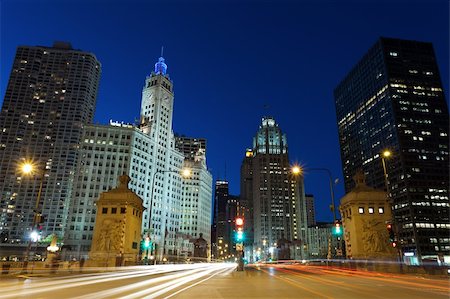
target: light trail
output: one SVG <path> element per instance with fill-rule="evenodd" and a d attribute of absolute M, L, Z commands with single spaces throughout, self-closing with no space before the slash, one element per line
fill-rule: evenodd
<path fill-rule="evenodd" d="M 24 297 L 39 294 L 58 291 L 73 288 L 116 281 L 131 279 L 147 276 L 150 276 L 148 280 L 95 293 L 88 296 L 81 296 L 78 298 L 93 298 L 118 297 L 114 295 L 168 280 L 174 280 L 166 284 L 173 285 L 178 282 L 188 283 L 192 277 L 202 277 L 209 274 L 211 271 L 215 271 L 226 268 L 235 267 L 234 264 L 206 264 L 163 265 L 132 268 L 128 267 L 127 271 L 113 272 L 97 274 L 77 275 L 73 278 L 69 276 L 41 281 L 39 278 L 33 279 L 28 279 L 22 283 L 16 281 L 2 288 L 0 298 L 10 298 L 24 296 Z M 154 275 L 165 275 L 161 277 L 150 277 Z M 179 272 L 183 272 L 172 274 L 167 274 L 173 272 Z M 76 297 L 76 290 L 75 293 L 72 297 Z M 190 276 L 187 278 L 183 277 Z"/>

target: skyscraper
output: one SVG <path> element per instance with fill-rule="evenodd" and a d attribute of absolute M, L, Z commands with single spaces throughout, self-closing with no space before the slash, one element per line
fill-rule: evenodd
<path fill-rule="evenodd" d="M 179 255 L 177 246 L 179 230 L 181 226 L 182 200 L 182 180 L 181 171 L 184 161 L 184 156 L 175 146 L 175 137 L 172 130 L 173 100 L 173 85 L 168 74 L 164 58 L 160 57 L 153 72 L 146 78 L 142 93 L 141 110 L 141 121 L 139 127 L 121 123 L 113 122 L 108 125 L 92 125 L 85 128 L 81 149 L 82 156 L 77 167 L 77 174 L 75 182 L 75 192 L 72 198 L 69 230 L 66 235 L 66 242 L 72 249 L 71 254 L 78 257 L 86 253 L 92 237 L 90 230 L 92 217 L 88 215 L 95 214 L 95 201 L 103 190 L 107 190 L 116 186 L 118 177 L 124 173 L 130 176 L 131 180 L 130 189 L 143 199 L 143 203 L 146 208 L 143 215 L 142 229 L 156 245 L 156 258 L 161 260 L 165 256 Z"/>
<path fill-rule="evenodd" d="M 449 184 L 448 151 L 449 141 L 449 122 L 448 109 L 443 91 L 437 63 L 432 43 L 386 38 L 380 38 L 337 87 L 334 92 L 343 170 L 346 193 L 353 189 L 352 177 L 360 167 L 366 174 L 367 184 L 376 188 L 385 188 L 385 182 L 381 154 L 386 148 L 392 152 L 392 158 L 386 159 L 388 191 L 392 200 L 394 216 L 398 231 L 402 250 L 412 263 L 419 262 L 423 259 L 450 257 Z"/>
<path fill-rule="evenodd" d="M 227 225 L 226 222 L 226 209 L 227 203 L 229 196 L 229 185 L 228 181 L 222 180 L 217 180 L 215 184 L 214 206 L 213 227 L 213 233 L 214 239 L 211 240 L 212 244 L 212 253 L 217 260 L 225 256 L 223 251 Z"/>
<path fill-rule="evenodd" d="M 306 224 L 308 227 L 313 226 L 316 224 L 315 214 L 314 195 L 310 194 L 306 194 L 305 196 L 306 214 Z"/>
<path fill-rule="evenodd" d="M 69 43 L 57 42 L 52 47 L 38 46 L 21 46 L 17 49 L 0 116 L 0 243 L 27 243 L 35 214 L 41 214 L 42 230 L 41 235 L 44 237 L 54 232 L 60 237 L 64 234 L 76 164 L 78 159 L 78 146 L 82 137 L 84 124 L 92 122 L 100 76 L 100 64 L 93 54 L 72 48 Z M 19 171 L 19 164 L 30 160 L 34 165 L 35 172 L 31 175 L 25 175 Z M 36 205 L 41 182 L 40 202 Z"/>
<path fill-rule="evenodd" d="M 253 213 L 253 221 L 254 233 L 253 242 L 254 248 L 261 248 L 268 249 L 277 245 L 278 240 L 285 238 L 292 242 L 301 238 L 299 230 L 300 214 L 299 216 L 300 204 L 299 196 L 304 196 L 302 178 L 296 178 L 291 175 L 286 135 L 281 130 L 275 120 L 270 117 L 264 117 L 253 141 L 253 150 L 247 150 L 241 171 L 241 190 L 245 190 L 243 199 L 251 202 L 250 206 Z"/>
<path fill-rule="evenodd" d="M 180 150 L 184 155 L 187 160 L 193 161 L 197 158 L 195 157 L 200 157 L 204 155 L 206 155 L 206 139 L 204 138 L 199 138 L 189 137 L 182 135 L 176 135 L 176 148 Z"/>
<path fill-rule="evenodd" d="M 191 174 L 190 176 L 182 180 L 182 194 L 180 227 L 178 231 L 178 243 L 184 247 L 183 252 L 193 252 L 194 248 L 192 242 L 187 238 L 194 239 L 200 238 L 200 233 L 204 239 L 211 245 L 211 223 L 212 201 L 212 174 L 207 170 L 206 157 L 206 139 L 181 136 L 176 136 L 176 148 L 185 155 L 185 159 L 183 164 L 185 168 L 189 169 Z"/>

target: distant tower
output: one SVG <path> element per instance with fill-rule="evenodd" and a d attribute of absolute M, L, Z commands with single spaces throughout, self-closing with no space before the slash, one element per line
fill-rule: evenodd
<path fill-rule="evenodd" d="M 253 212 L 254 242 L 254 248 L 264 248 L 262 255 L 267 255 L 270 247 L 274 247 L 279 239 L 286 239 L 291 242 L 300 239 L 299 224 L 300 220 L 299 209 L 299 196 L 304 197 L 303 187 L 299 193 L 295 188 L 303 185 L 303 179 L 291 177 L 286 136 L 282 132 L 275 120 L 270 117 L 264 117 L 253 141 L 253 147 L 251 151 L 247 151 L 241 170 L 241 190 L 244 191 L 243 202 L 250 201 L 252 204 L 247 204 Z"/>
<path fill-rule="evenodd" d="M 72 190 L 76 163 L 79 158 L 78 147 L 82 139 L 83 127 L 93 119 L 100 76 L 100 63 L 92 53 L 73 49 L 69 43 L 57 42 L 52 47 L 38 46 L 18 46 L 0 114 L 0 243 L 26 244 L 29 240 L 36 200 L 38 196 L 41 177 L 43 181 L 39 210 L 43 216 L 41 236 L 45 237 L 53 233 L 61 237 L 64 233 L 69 210 L 69 202 Z M 35 174 L 28 176 L 19 172 L 19 165 L 26 160 L 33 162 L 36 170 Z"/>
<path fill-rule="evenodd" d="M 305 196 L 306 210 L 306 219 L 307 225 L 308 227 L 316 225 L 315 212 L 314 195 L 310 194 L 306 194 Z"/>
<path fill-rule="evenodd" d="M 228 181 L 220 180 L 215 181 L 214 209 L 213 224 L 213 229 L 215 237 L 212 241 L 213 245 L 212 249 L 213 249 L 212 253 L 216 259 L 220 259 L 225 256 L 224 252 L 223 250 L 226 238 L 226 211 L 227 202 L 229 197 L 229 185 Z"/>

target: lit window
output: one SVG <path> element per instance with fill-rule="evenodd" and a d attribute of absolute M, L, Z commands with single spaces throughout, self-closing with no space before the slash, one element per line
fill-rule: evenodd
<path fill-rule="evenodd" d="M 370 207 L 368 209 L 369 214 L 373 214 L 374 212 L 374 208 Z"/>
<path fill-rule="evenodd" d="M 384 214 L 384 208 L 383 207 L 379 207 L 378 210 L 379 214 Z"/>
<path fill-rule="evenodd" d="M 395 57 L 399 56 L 398 55 L 398 53 L 396 52 L 390 52 L 389 55 Z"/>
<path fill-rule="evenodd" d="M 359 207 L 358 212 L 360 213 L 358 214 L 363 214 L 364 212 L 364 208 L 363 207 Z"/>

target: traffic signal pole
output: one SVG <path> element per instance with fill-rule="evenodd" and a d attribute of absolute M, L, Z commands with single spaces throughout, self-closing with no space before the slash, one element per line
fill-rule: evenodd
<path fill-rule="evenodd" d="M 243 244 L 244 236 L 244 232 L 243 228 L 244 224 L 244 219 L 241 217 L 237 217 L 235 220 L 236 230 L 235 228 L 236 235 L 235 235 L 238 266 L 237 267 L 237 271 L 244 271 L 244 259 L 243 261 L 244 255 L 244 248 Z"/>

